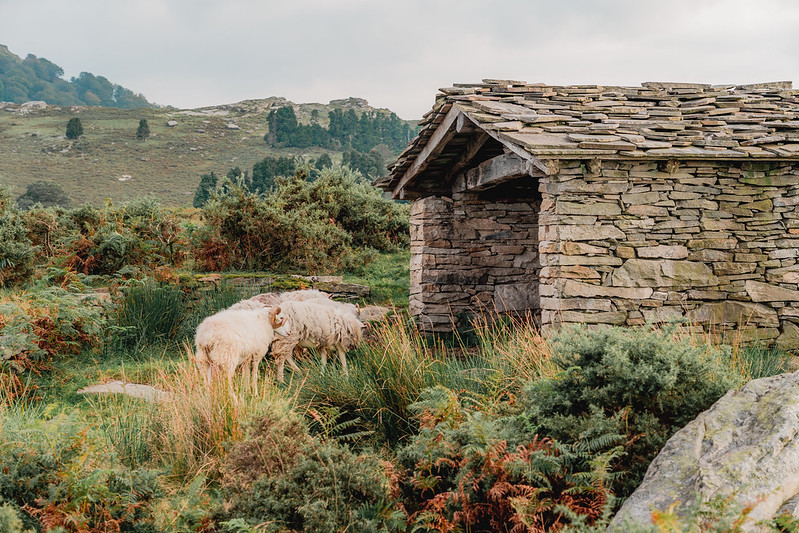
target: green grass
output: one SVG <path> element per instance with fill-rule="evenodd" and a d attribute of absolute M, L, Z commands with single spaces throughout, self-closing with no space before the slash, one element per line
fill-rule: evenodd
<path fill-rule="evenodd" d="M 373 261 L 364 266 L 363 271 L 358 274 L 349 274 L 344 276 L 344 281 L 369 285 L 371 289 L 370 301 L 377 304 L 393 306 L 399 309 L 407 308 L 408 304 L 410 284 L 409 266 L 410 262 L 410 251 L 404 251 L 391 254 L 378 254 Z"/>

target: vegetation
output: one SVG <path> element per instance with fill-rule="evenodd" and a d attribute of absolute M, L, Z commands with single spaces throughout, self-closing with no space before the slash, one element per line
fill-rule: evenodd
<path fill-rule="evenodd" d="M 53 182 L 37 181 L 28 185 L 24 193 L 18 197 L 16 203 L 19 208 L 23 210 L 27 210 L 37 204 L 43 207 L 69 207 L 71 201 L 59 184 Z"/>
<path fill-rule="evenodd" d="M 78 139 L 84 132 L 82 123 L 79 118 L 73 116 L 68 122 L 66 128 L 66 138 L 73 140 Z"/>
<path fill-rule="evenodd" d="M 140 140 L 147 140 L 150 134 L 150 128 L 147 119 L 140 119 L 138 127 L 136 133 L 136 138 Z"/>
<path fill-rule="evenodd" d="M 103 76 L 96 76 L 87 72 L 81 72 L 79 76 L 68 81 L 62 79 L 64 72 L 62 68 L 46 59 L 29 54 L 23 60 L 9 51 L 7 47 L 0 45 L 0 101 L 19 103 L 30 101 L 45 101 L 50 104 L 68 106 L 76 105 L 105 106 L 123 108 L 153 107 L 143 95 L 134 93 L 127 88 L 112 83 Z"/>

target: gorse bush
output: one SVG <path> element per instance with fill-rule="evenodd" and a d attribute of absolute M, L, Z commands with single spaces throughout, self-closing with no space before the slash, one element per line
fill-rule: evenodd
<path fill-rule="evenodd" d="M 218 194 L 205 204 L 203 215 L 205 226 L 198 234 L 195 255 L 196 264 L 203 270 L 246 270 L 301 271 L 315 273 L 349 269 L 369 260 L 372 254 L 368 250 L 394 250 L 408 243 L 408 207 L 385 200 L 375 188 L 359 181 L 347 168 L 324 168 L 318 179 L 309 182 L 307 169 L 299 169 L 294 176 L 278 180 L 277 188 L 267 196 L 252 194 L 243 185 L 227 184 L 223 194 Z"/>
<path fill-rule="evenodd" d="M 627 439 L 626 454 L 616 467 L 628 473 L 613 484 L 613 491 L 620 496 L 628 496 L 640 482 L 648 465 L 672 434 L 692 420 L 729 390 L 741 384 L 740 375 L 730 372 L 730 353 L 707 345 L 698 345 L 677 336 L 674 328 L 662 329 L 601 327 L 594 330 L 577 326 L 563 328 L 552 340 L 553 362 L 559 371 L 553 377 L 534 381 L 520 398 L 525 423 L 540 433 L 565 442 L 572 442 L 599 437 L 605 434 L 625 434 Z"/>
<path fill-rule="evenodd" d="M 357 454 L 335 441 L 324 442 L 310 436 L 304 423 L 294 415 L 278 411 L 256 420 L 247 437 L 233 447 L 226 463 L 226 476 L 230 493 L 229 510 L 224 518 L 234 520 L 269 531 L 300 531 L 317 532 L 354 531 L 395 531 L 404 525 L 404 515 L 394 504 L 392 497 L 391 468 L 372 454 Z"/>

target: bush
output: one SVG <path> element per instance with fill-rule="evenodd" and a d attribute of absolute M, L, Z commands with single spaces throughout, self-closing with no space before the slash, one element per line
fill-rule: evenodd
<path fill-rule="evenodd" d="M 410 475 L 399 484 L 413 531 L 504 531 L 533 532 L 557 530 L 567 523 L 569 514 L 577 515 L 589 523 L 601 518 L 610 495 L 605 483 L 609 480 L 608 465 L 620 452 L 620 447 L 613 447 L 601 454 L 595 453 L 595 447 L 613 440 L 569 446 L 524 432 L 512 432 L 502 419 L 480 410 L 475 405 L 467 406 L 451 391 L 441 386 L 424 391 L 421 401 L 411 406 L 421 424 L 421 432 L 397 452 L 398 462 Z"/>
<path fill-rule="evenodd" d="M 29 209 L 38 203 L 44 207 L 68 207 L 70 203 L 70 199 L 60 185 L 56 183 L 44 181 L 37 181 L 28 185 L 25 192 L 17 198 L 17 205 L 20 209 L 25 210 Z"/>
<path fill-rule="evenodd" d="M 127 531 L 141 533 L 155 533 L 152 507 L 154 500 L 162 494 L 156 473 L 145 470 L 123 471 L 105 448 L 80 425 L 76 417 L 59 416 L 49 420 L 40 419 L 32 422 L 23 419 L 15 413 L 4 411 L 4 423 L 0 428 L 0 464 L 4 465 L 0 473 L 0 501 L 8 502 L 18 509 L 24 509 L 22 516 L 25 526 L 49 531 L 61 527 L 66 531 L 94 533 L 117 531 Z"/>
<path fill-rule="evenodd" d="M 87 304 L 81 294 L 57 287 L 50 287 L 7 297 L 0 301 L 0 377 L 7 390 L 12 396 L 22 392 L 20 377 L 30 370 L 37 373 L 48 369 L 54 358 L 68 354 L 78 353 L 85 347 L 98 345 L 104 321 L 101 307 Z"/>
<path fill-rule="evenodd" d="M 227 466 L 227 479 L 235 479 L 228 519 L 241 519 L 250 526 L 260 525 L 267 531 L 297 531 L 320 532 L 347 531 L 394 531 L 404 524 L 403 514 L 394 507 L 387 468 L 375 455 L 354 453 L 342 445 L 311 438 L 305 425 L 293 415 L 283 414 L 290 419 L 284 420 L 271 416 L 257 421 L 248 437 L 232 449 Z M 244 480 L 239 477 L 244 472 Z"/>
<path fill-rule="evenodd" d="M 618 496 L 628 496 L 640 483 L 648 465 L 672 434 L 692 420 L 729 390 L 741 384 L 740 376 L 730 373 L 730 352 L 696 344 L 678 337 L 672 327 L 663 330 L 607 327 L 592 329 L 577 326 L 564 328 L 552 339 L 553 361 L 559 371 L 554 377 L 533 382 L 520 399 L 525 424 L 540 433 L 565 442 L 582 441 L 608 434 L 625 434 L 627 441 L 626 455 L 616 468 L 628 473 L 612 485 Z"/>
<path fill-rule="evenodd" d="M 37 250 L 27 235 L 27 230 L 21 217 L 10 205 L 10 198 L 6 190 L 0 186 L 0 287 L 5 287 L 25 281 L 33 274 L 34 260 Z"/>

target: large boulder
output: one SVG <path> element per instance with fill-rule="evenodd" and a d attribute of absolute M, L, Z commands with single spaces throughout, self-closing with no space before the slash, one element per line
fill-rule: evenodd
<path fill-rule="evenodd" d="M 757 522 L 782 514 L 791 514 L 799 517 L 799 390 L 799 372 L 753 380 L 740 389 L 728 393 L 671 438 L 650 466 L 642 483 L 624 504 L 611 523 L 610 531 L 625 531 L 625 520 L 650 525 L 652 510 L 665 511 L 671 509 L 679 515 L 699 498 L 706 501 L 716 498 L 730 498 L 742 508 L 751 506 L 743 531 L 762 531 Z"/>

